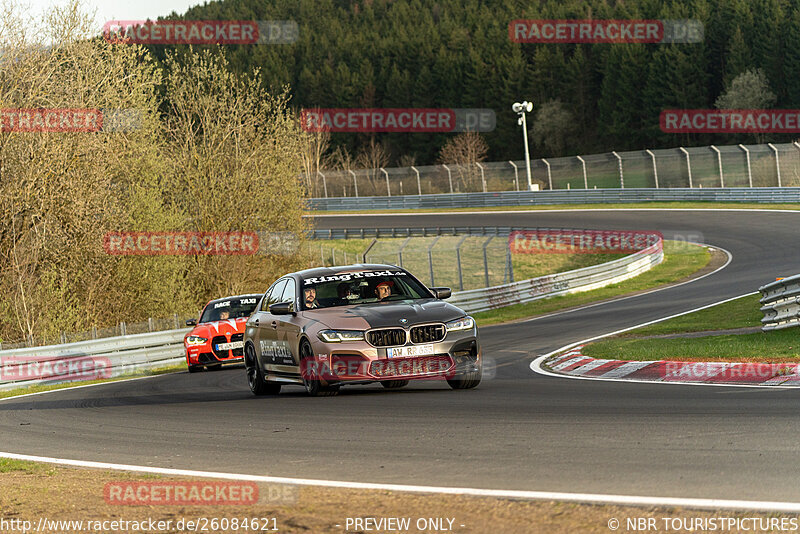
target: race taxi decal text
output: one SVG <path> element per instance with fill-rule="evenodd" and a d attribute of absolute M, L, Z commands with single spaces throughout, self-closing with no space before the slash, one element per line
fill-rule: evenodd
<path fill-rule="evenodd" d="M 345 273 L 327 276 L 315 277 L 304 279 L 304 285 L 319 284 L 319 283 L 339 281 L 349 281 L 353 279 L 358 279 L 376 277 L 403 276 L 407 274 L 402 271 L 396 271 L 386 270 L 384 271 L 363 271 L 351 273 Z"/>

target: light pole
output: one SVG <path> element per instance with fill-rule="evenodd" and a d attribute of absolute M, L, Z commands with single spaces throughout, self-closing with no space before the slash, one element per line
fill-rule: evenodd
<path fill-rule="evenodd" d="M 518 124 L 522 126 L 525 149 L 525 155 L 527 175 L 528 185 L 528 189 L 529 191 L 533 189 L 532 185 L 529 150 L 527 130 L 526 119 L 526 112 L 531 112 L 533 108 L 533 102 L 524 101 L 521 103 L 514 103 L 511 109 L 519 115 Z"/>

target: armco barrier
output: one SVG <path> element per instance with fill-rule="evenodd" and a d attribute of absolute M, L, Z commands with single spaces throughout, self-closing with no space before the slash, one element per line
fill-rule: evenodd
<path fill-rule="evenodd" d="M 800 187 L 759 188 L 686 188 L 656 189 L 610 189 L 517 191 L 481 193 L 465 193 L 397 196 L 387 197 L 355 197 L 314 198 L 309 201 L 310 209 L 320 211 L 355 211 L 368 210 L 472 208 L 512 206 L 567 204 L 595 204 L 666 202 L 714 202 L 791 203 L 800 202 Z"/>
<path fill-rule="evenodd" d="M 763 306 L 759 309 L 764 313 L 762 331 L 777 330 L 800 325 L 800 275 L 795 275 L 765 285 L 759 288 L 762 295 L 760 302 Z"/>
<path fill-rule="evenodd" d="M 110 378 L 137 371 L 172 365 L 184 361 L 183 337 L 190 329 L 179 329 L 159 332 L 123 336 L 51 346 L 33 347 L 0 351 L 0 390 L 47 383 L 55 383 L 98 378 Z M 77 378 L 74 373 L 86 371 L 85 375 Z"/>
<path fill-rule="evenodd" d="M 610 262 L 584 268 L 493 287 L 454 293 L 449 302 L 460 307 L 471 314 L 516 304 L 530 302 L 535 300 L 595 289 L 616 283 L 633 277 L 664 261 L 661 241 L 641 251 Z"/>
<path fill-rule="evenodd" d="M 51 346 L 24 348 L 0 351 L 0 390 L 4 390 L 39 384 L 114 377 L 135 371 L 166 366 L 184 361 L 183 337 L 190 329 L 179 329 L 160 332 L 123 336 Z M 494 287 L 453 293 L 449 301 L 470 313 L 479 312 L 519 303 L 603 287 L 636 276 L 663 261 L 662 241 L 644 250 L 607 263 Z"/>

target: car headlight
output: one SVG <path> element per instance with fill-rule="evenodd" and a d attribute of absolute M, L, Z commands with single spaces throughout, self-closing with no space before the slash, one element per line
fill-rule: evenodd
<path fill-rule="evenodd" d="M 187 345 L 200 345 L 204 344 L 209 340 L 206 338 L 194 335 L 191 335 L 186 338 L 186 341 Z"/>
<path fill-rule="evenodd" d="M 473 318 L 469 316 L 465 316 L 465 317 L 452 321 L 446 323 L 445 325 L 448 332 L 468 330 L 472 329 L 474 326 L 474 322 Z"/>
<path fill-rule="evenodd" d="M 318 333 L 318 337 L 324 342 L 333 343 L 359 341 L 364 341 L 364 331 L 344 330 L 323 330 Z"/>

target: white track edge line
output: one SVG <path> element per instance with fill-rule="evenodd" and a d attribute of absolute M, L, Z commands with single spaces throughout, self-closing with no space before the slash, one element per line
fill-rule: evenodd
<path fill-rule="evenodd" d="M 760 510 L 791 512 L 800 512 L 800 503 L 789 502 L 663 497 L 605 494 L 576 493 L 518 490 L 506 490 L 379 483 L 371 483 L 267 476 L 154 467 L 36 456 L 5 452 L 0 452 L 0 457 L 11 459 L 46 463 L 67 466 L 170 475 L 295 485 L 350 489 L 383 490 L 416 493 L 433 493 L 519 499 L 569 501 L 574 502 L 642 506 L 667 506 L 711 509 Z"/>
<path fill-rule="evenodd" d="M 182 372 L 183 371 L 174 371 L 163 373 L 139 377 L 134 377 L 116 380 L 110 380 L 93 384 L 89 384 L 70 386 L 43 391 L 16 395 L 0 398 L 0 402 L 27 397 L 41 395 L 68 390 L 73 390 L 126 382 L 152 378 L 174 374 Z"/>
<path fill-rule="evenodd" d="M 597 381 L 671 385 L 717 387 L 756 388 L 771 390 L 797 390 L 798 386 L 765 385 L 755 384 L 733 384 L 689 382 L 674 382 L 634 379 L 592 377 L 562 374 L 546 370 L 540 365 L 547 359 L 556 354 L 586 343 L 632 330 L 692 313 L 759 293 L 755 291 L 726 299 L 721 301 L 669 316 L 636 325 L 569 344 L 534 359 L 529 366 L 534 373 L 552 377 L 582 380 L 593 380 Z"/>

